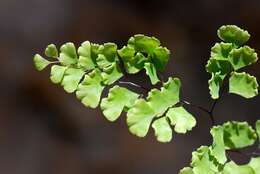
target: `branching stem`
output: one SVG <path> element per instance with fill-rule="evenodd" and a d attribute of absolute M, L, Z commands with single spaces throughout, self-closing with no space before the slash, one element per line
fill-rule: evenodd
<path fill-rule="evenodd" d="M 216 124 L 213 114 L 216 106 L 219 100 L 223 95 L 224 91 L 223 86 L 225 85 L 222 85 L 221 88 L 220 93 L 220 97 L 218 99 L 214 100 L 214 102 L 211 107 L 210 109 L 207 109 L 201 106 L 193 104 L 192 103 L 185 100 L 181 100 L 180 102 L 181 104 L 185 104 L 198 109 L 208 114 L 211 121 L 212 126 Z M 128 81 L 120 81 L 117 83 L 121 84 L 125 84 L 139 88 L 147 92 L 151 89 L 149 89 L 141 85 Z M 161 73 L 160 75 L 163 80 L 164 78 L 162 74 Z"/>
<path fill-rule="evenodd" d="M 185 100 L 182 100 L 181 103 L 184 104 L 188 105 L 192 107 L 197 108 L 202 111 L 208 114 L 210 113 L 209 110 L 201 106 L 196 105 L 189 102 Z"/>
<path fill-rule="evenodd" d="M 193 104 L 188 101 L 184 100 L 181 100 L 180 103 L 181 104 L 187 105 L 198 109 L 208 114 L 210 118 L 212 126 L 216 125 L 215 124 L 215 120 L 213 114 L 217 104 L 218 104 L 219 100 L 223 97 L 225 84 L 223 83 L 220 90 L 220 94 L 219 98 L 215 100 L 210 108 L 210 109 L 205 108 L 201 106 Z M 256 151 L 252 152 L 244 152 L 238 149 L 229 149 L 231 150 L 227 150 L 227 152 L 236 153 L 245 156 L 245 157 L 258 156 L 260 155 L 260 152 Z M 139 88 L 147 92 L 151 89 L 149 89 L 141 85 L 128 81 L 120 81 L 117 83 L 121 84 L 125 84 Z M 162 76 L 161 76 L 162 78 L 164 77 Z M 228 157 L 229 159 L 229 156 Z"/>
<path fill-rule="evenodd" d="M 183 100 L 182 99 L 181 103 L 185 104 L 198 109 L 208 114 L 210 118 L 212 126 L 215 125 L 215 122 L 213 114 L 214 109 L 217 103 L 216 101 L 218 100 L 215 100 L 210 110 L 207 109 L 201 106 L 193 104 L 187 101 Z"/>

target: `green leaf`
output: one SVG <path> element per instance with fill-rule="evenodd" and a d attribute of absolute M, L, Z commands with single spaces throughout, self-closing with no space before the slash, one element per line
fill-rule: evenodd
<path fill-rule="evenodd" d="M 77 97 L 84 105 L 88 107 L 95 108 L 99 105 L 100 98 L 103 90 L 104 89 L 104 85 L 102 83 L 102 78 L 100 70 L 96 69 L 90 73 L 86 75 L 85 75 L 84 79 L 79 85 L 77 89 L 76 94 Z"/>
<path fill-rule="evenodd" d="M 223 125 L 224 131 L 224 141 L 226 149 L 237 149 L 247 147 L 254 144 L 257 138 L 257 136 L 253 128 L 246 122 L 238 122 L 234 121 L 232 122 L 228 122 Z"/>
<path fill-rule="evenodd" d="M 248 41 L 250 37 L 250 35 L 247 31 L 240 28 L 234 25 L 224 25 L 226 26 L 222 26 L 219 28 L 217 33 L 219 38 L 226 42 L 233 43 L 239 46 L 242 45 Z"/>
<path fill-rule="evenodd" d="M 45 50 L 45 55 L 49 57 L 56 58 L 58 58 L 58 51 L 56 45 L 52 44 L 50 44 L 50 46 L 49 44 Z"/>
<path fill-rule="evenodd" d="M 252 98 L 258 95 L 258 83 L 255 77 L 248 74 L 244 72 L 242 73 L 233 72 L 229 80 L 229 92 L 232 93 L 237 94 L 246 98 Z"/>
<path fill-rule="evenodd" d="M 259 145 L 259 149 L 260 147 L 260 120 L 257 120 L 255 125 L 256 131 L 258 137 Z"/>
<path fill-rule="evenodd" d="M 138 72 L 143 68 L 144 68 L 144 63 L 147 62 L 152 63 L 155 68 L 156 69 L 162 71 L 164 70 L 169 59 L 170 52 L 167 48 L 163 47 L 160 46 L 160 41 L 154 37 L 150 37 L 142 35 L 138 34 L 140 35 L 134 35 L 136 36 L 130 38 L 128 42 L 128 45 L 119 50 L 118 52 L 124 63 L 126 69 L 128 73 L 134 74 Z"/>
<path fill-rule="evenodd" d="M 109 62 L 115 62 L 113 61 L 117 60 L 117 45 L 113 43 L 105 43 L 105 44 L 99 47 L 99 53 L 104 55 Z"/>
<path fill-rule="evenodd" d="M 144 63 L 148 60 L 143 54 L 139 52 L 137 54 L 135 51 L 134 47 L 129 45 L 125 46 L 122 49 L 118 50 L 118 53 L 120 57 L 121 57 L 125 67 L 127 73 L 132 74 L 138 73 L 144 66 Z M 136 53 L 136 55 L 134 54 Z"/>
<path fill-rule="evenodd" d="M 258 59 L 257 54 L 254 49 L 251 48 L 247 46 L 246 46 L 235 49 L 234 49 L 230 52 L 229 59 L 233 66 L 235 70 L 237 70 L 252 64 L 255 63 Z"/>
<path fill-rule="evenodd" d="M 232 67 L 231 63 L 226 59 L 220 59 L 210 58 L 207 63 L 206 68 L 207 72 L 212 73 L 220 73 L 221 75 L 225 75 L 231 72 L 233 68 Z"/>
<path fill-rule="evenodd" d="M 160 81 L 157 75 L 156 69 L 153 64 L 149 63 L 145 63 L 145 66 L 144 67 L 146 71 L 146 73 L 149 77 L 151 81 L 152 84 L 154 85 L 158 83 Z"/>
<path fill-rule="evenodd" d="M 182 107 L 177 107 L 169 109 L 167 113 L 166 114 L 167 117 L 169 118 L 171 125 L 175 126 L 174 130 L 178 133 L 183 133 L 183 134 L 192 129 L 196 124 L 196 119 L 188 112 Z"/>
<path fill-rule="evenodd" d="M 166 117 L 161 117 L 163 118 L 160 118 L 156 120 L 152 123 L 152 128 L 154 129 L 155 133 L 156 136 L 158 141 L 161 142 L 165 143 L 166 142 L 170 142 L 172 138 L 172 130 L 167 120 L 166 121 Z"/>
<path fill-rule="evenodd" d="M 168 82 L 166 82 L 163 86 L 160 91 L 156 89 L 152 89 L 149 93 L 147 99 L 147 100 L 142 99 L 138 99 L 130 110 L 128 111 L 127 116 L 127 123 L 129 127 L 129 129 L 131 133 L 140 137 L 144 137 L 147 133 L 150 126 L 152 120 L 157 116 L 161 116 L 168 108 L 173 106 L 179 102 L 179 100 L 180 80 L 176 78 L 172 79 L 173 78 L 169 78 Z"/>
<path fill-rule="evenodd" d="M 61 84 L 64 88 L 65 91 L 69 93 L 70 93 L 74 92 L 77 88 L 80 81 L 85 73 L 82 69 L 70 68 L 66 69 L 66 70 L 64 74 L 63 80 L 62 80 Z"/>
<path fill-rule="evenodd" d="M 180 170 L 179 174 L 194 174 L 193 170 L 191 170 L 193 169 L 189 167 L 185 167 L 181 170 Z"/>
<path fill-rule="evenodd" d="M 157 69 L 161 71 L 164 71 L 170 57 L 170 52 L 167 48 L 163 47 L 159 47 L 154 50 L 154 55 L 152 57 L 152 61 L 154 64 L 156 68 Z"/>
<path fill-rule="evenodd" d="M 70 43 L 67 43 L 61 46 L 60 51 L 60 57 L 59 59 L 62 65 L 72 65 L 77 63 L 78 59 L 75 46 L 74 44 L 69 42 Z"/>
<path fill-rule="evenodd" d="M 218 32 L 218 36 L 224 41 L 229 43 L 220 42 L 222 43 L 216 43 L 211 49 L 211 56 L 207 63 L 206 68 L 207 72 L 211 73 L 211 78 L 208 83 L 209 83 L 210 94 L 213 99 L 219 99 L 219 91 L 225 77 L 231 73 L 231 76 L 229 80 L 230 93 L 234 93 L 242 96 L 246 98 L 252 98 L 258 94 L 258 84 L 255 78 L 247 74 L 241 73 L 232 72 L 244 67 L 250 65 L 254 63 L 258 60 L 255 50 L 247 46 L 239 47 L 243 44 L 248 40 L 250 36 L 247 31 L 245 31 L 234 25 L 227 25 L 219 28 Z"/>
<path fill-rule="evenodd" d="M 78 49 L 79 58 L 78 63 L 78 65 L 86 70 L 91 70 L 95 68 L 95 62 L 92 58 L 91 51 L 91 43 L 89 41 L 85 41 L 85 42 L 81 44 L 81 45 Z"/>
<path fill-rule="evenodd" d="M 223 81 L 225 77 L 226 76 L 220 75 L 220 73 L 213 74 L 212 72 L 212 77 L 208 82 L 209 86 L 210 94 L 213 100 L 214 99 L 218 99 L 219 97 L 220 88 L 223 83 Z"/>
<path fill-rule="evenodd" d="M 57 65 L 53 65 L 51 68 L 51 73 L 50 77 L 51 81 L 55 84 L 61 83 L 62 80 L 64 76 L 65 72 L 68 67 Z"/>
<path fill-rule="evenodd" d="M 127 116 L 127 123 L 129 127 L 130 132 L 135 135 L 139 137 L 143 137 L 146 136 L 147 133 L 153 118 L 156 116 L 155 112 L 144 99 L 140 99 L 138 100 L 137 100 L 132 108 L 128 111 Z"/>
<path fill-rule="evenodd" d="M 133 65 L 137 70 L 138 68 L 138 71 L 142 69 L 143 68 L 144 68 L 145 61 L 146 63 L 148 60 L 142 53 L 138 53 L 129 61 L 132 67 Z"/>
<path fill-rule="evenodd" d="M 256 157 L 258 158 L 251 158 L 251 159 L 248 165 L 253 169 L 255 173 L 253 174 L 260 174 L 260 157 Z"/>
<path fill-rule="evenodd" d="M 163 87 L 161 87 L 160 91 L 156 89 L 152 89 L 148 94 L 147 101 L 151 107 L 152 107 L 158 117 L 164 114 L 167 109 L 173 106 L 179 102 L 179 96 L 181 84 L 180 80 L 177 78 L 171 79 L 173 78 L 169 78 L 167 82 L 163 84 Z"/>
<path fill-rule="evenodd" d="M 104 68 L 104 72 L 102 72 L 103 83 L 107 85 L 111 85 L 112 84 L 123 76 L 123 75 L 117 62 L 112 63 L 109 67 Z"/>
<path fill-rule="evenodd" d="M 137 73 L 142 69 L 144 68 L 145 61 L 146 62 L 149 60 L 141 53 L 137 53 L 135 56 L 129 59 L 123 59 L 125 68 L 127 72 L 128 73 L 133 74 Z"/>
<path fill-rule="evenodd" d="M 216 43 L 211 49 L 211 57 L 215 58 L 216 59 L 228 59 L 229 54 L 232 49 L 234 48 L 232 44 L 230 43 L 226 43 L 220 42 L 222 43 Z"/>
<path fill-rule="evenodd" d="M 98 44 L 92 43 L 91 44 L 91 56 L 92 60 L 96 63 L 96 60 L 98 56 L 100 53 L 100 47 L 104 47 L 103 46 Z"/>
<path fill-rule="evenodd" d="M 111 65 L 112 62 L 108 61 L 106 57 L 102 54 L 99 54 L 96 60 L 97 62 L 98 67 L 101 69 L 103 69 Z"/>
<path fill-rule="evenodd" d="M 155 70 L 158 70 L 163 71 L 169 59 L 170 52 L 167 48 L 163 47 L 160 47 L 160 43 L 159 40 L 153 37 L 150 37 L 142 35 L 134 35 L 136 36 L 130 38 L 128 42 L 128 45 L 123 47 L 123 48 L 118 51 L 119 55 L 122 59 L 127 72 L 131 74 L 134 74 L 140 71 L 145 66 L 145 62 L 149 62 L 153 66 Z M 152 67 L 148 68 L 148 64 L 145 69 L 149 69 L 150 72 Z M 152 79 L 154 80 L 154 76 Z M 157 83 L 155 82 L 153 81 L 153 83 Z"/>
<path fill-rule="evenodd" d="M 49 62 L 49 61 L 45 59 L 41 56 L 38 54 L 36 54 L 33 59 L 35 68 L 39 71 L 41 71 L 48 66 L 51 62 Z"/>
<path fill-rule="evenodd" d="M 226 154 L 225 151 L 224 134 L 224 131 L 222 126 L 214 126 L 211 130 L 210 132 L 213 138 L 213 142 L 212 146 L 210 150 L 211 150 L 211 154 L 216 158 L 219 163 L 224 164 L 227 160 Z"/>
<path fill-rule="evenodd" d="M 127 73 L 131 74 L 135 74 L 139 72 L 140 72 L 141 69 L 136 68 L 132 63 L 132 61 L 127 61 L 129 62 L 124 62 L 124 66 L 126 70 Z"/>
<path fill-rule="evenodd" d="M 121 57 L 124 64 L 125 68 L 127 72 L 127 73 L 134 74 L 140 71 L 140 68 L 135 67 L 136 62 L 135 61 L 135 51 L 134 47 L 132 47 L 128 45 L 129 46 L 124 46 L 122 49 L 118 50 L 118 53 L 120 57 Z M 146 58 L 143 55 L 144 59 Z"/>
<path fill-rule="evenodd" d="M 117 55 L 117 46 L 115 44 L 111 43 L 105 43 L 105 44 L 100 46 L 98 50 L 99 53 L 96 61 L 97 61 L 98 66 L 102 69 L 107 67 L 108 66 L 109 66 L 114 62 L 117 60 L 118 60 Z"/>
<path fill-rule="evenodd" d="M 107 98 L 103 98 L 101 102 L 101 108 L 103 111 L 104 116 L 110 121 L 114 121 L 118 119 L 121 114 L 122 111 L 127 108 L 131 108 L 135 101 L 138 97 L 139 95 L 125 88 L 119 87 L 120 86 L 115 86 L 109 90 L 109 93 Z"/>
<path fill-rule="evenodd" d="M 202 146 L 192 153 L 191 167 L 186 167 L 179 172 L 183 172 L 183 174 L 242 174 L 260 174 L 260 157 L 252 158 L 248 164 L 242 165 L 238 165 L 232 161 L 227 162 L 227 158 L 225 152 L 226 150 L 243 148 L 248 146 L 253 145 L 256 139 L 256 134 L 253 128 L 249 126 L 247 122 L 238 122 L 234 121 L 225 123 L 221 126 L 214 126 L 210 132 L 213 138 L 213 144 L 210 146 Z"/>
<path fill-rule="evenodd" d="M 201 147 L 197 149 L 197 150 L 192 153 L 192 160 L 191 165 L 193 168 L 193 170 L 194 174 L 216 174 L 216 172 L 219 172 L 219 167 L 217 163 L 215 162 L 213 157 L 210 153 L 209 147 L 205 146 L 201 146 Z"/>
<path fill-rule="evenodd" d="M 160 42 L 157 38 L 153 37 L 143 36 L 145 35 L 139 34 L 138 35 L 134 35 L 136 36 L 130 38 L 128 42 L 129 45 L 134 46 L 135 50 L 138 52 L 143 52 L 147 53 L 151 55 L 153 54 L 154 49 L 160 46 Z"/>
<path fill-rule="evenodd" d="M 135 51 L 134 47 L 132 47 L 128 45 L 129 46 L 124 46 L 122 49 L 118 50 L 118 53 L 121 58 L 122 58 L 124 62 L 127 61 L 133 57 L 134 57 L 135 53 Z"/>
<path fill-rule="evenodd" d="M 225 174 L 255 174 L 254 170 L 248 165 L 238 165 L 236 164 L 232 161 L 226 164 L 222 173 Z"/>

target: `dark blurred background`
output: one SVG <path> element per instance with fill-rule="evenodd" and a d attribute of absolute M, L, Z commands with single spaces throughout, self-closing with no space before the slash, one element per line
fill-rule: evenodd
<path fill-rule="evenodd" d="M 114 42 L 121 46 L 126 43 L 129 37 L 138 33 L 155 36 L 161 40 L 163 46 L 168 47 L 172 53 L 165 76 L 176 76 L 182 79 L 182 97 L 195 104 L 209 108 L 212 103 L 208 91 L 207 81 L 209 77 L 204 68 L 210 53 L 210 48 L 217 41 L 216 30 L 223 24 L 235 24 L 249 31 L 252 36 L 248 44 L 260 52 L 260 0 L 227 0 L 223 1 L 217 0 L 176 1 L 152 0 L 84 0 L 0 0 L 0 99 L 0 174 L 104 174 L 162 174 L 177 173 L 180 168 L 188 165 L 193 150 L 201 145 L 211 143 L 211 138 L 209 133 L 210 123 L 208 116 L 193 108 L 187 108 L 196 116 L 198 123 L 197 127 L 187 135 L 173 135 L 172 143 L 164 144 L 156 142 L 151 129 L 147 138 L 141 139 L 130 134 L 125 123 L 124 117 L 115 123 L 109 123 L 102 115 L 99 109 L 93 110 L 84 107 L 73 94 L 67 94 L 62 88 L 51 83 L 49 79 L 49 68 L 40 74 L 35 70 L 32 63 L 32 56 L 36 53 L 42 53 L 48 43 L 54 43 L 59 45 L 70 40 L 77 45 L 84 41 L 88 40 L 99 43 L 108 42 Z M 246 120 L 251 123 L 260 118 L 259 97 L 249 100 L 233 95 L 225 95 L 216 108 L 215 117 L 218 124 L 228 120 Z M 246 70 L 260 79 L 260 63 L 250 67 Z M 136 77 L 145 85 L 141 77 Z"/>

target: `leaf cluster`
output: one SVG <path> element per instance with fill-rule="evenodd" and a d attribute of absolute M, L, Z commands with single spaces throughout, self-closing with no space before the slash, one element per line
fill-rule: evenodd
<path fill-rule="evenodd" d="M 58 84 L 62 86 L 67 93 L 75 93 L 77 98 L 81 101 L 84 106 L 91 108 L 96 108 L 100 106 L 104 116 L 108 120 L 112 122 L 117 120 L 124 112 L 126 116 L 126 122 L 131 133 L 139 137 L 145 137 L 148 133 L 151 127 L 154 131 L 156 138 L 159 142 L 170 142 L 174 133 L 184 134 L 196 127 L 196 120 L 194 116 L 185 109 L 183 103 L 185 103 L 191 106 L 197 106 L 187 102 L 183 102 L 180 95 L 181 86 L 181 82 L 179 78 L 171 77 L 165 82 L 158 78 L 158 72 L 163 72 L 169 60 L 170 52 L 166 47 L 162 47 L 160 41 L 156 38 L 139 34 L 130 38 L 125 46 L 119 49 L 115 43 L 94 44 L 88 41 L 82 43 L 78 48 L 71 42 L 63 44 L 59 49 L 53 44 L 48 45 L 45 51 L 46 59 L 39 54 L 36 54 L 33 59 L 35 68 L 40 71 L 51 65 L 50 75 L 50 79 L 54 84 Z M 256 51 L 245 44 L 249 40 L 250 34 L 246 31 L 234 25 L 226 25 L 218 28 L 217 35 L 223 41 L 214 45 L 211 49 L 211 54 L 206 66 L 206 71 L 211 74 L 211 78 L 208 82 L 211 96 L 215 100 L 220 98 L 220 93 L 224 80 L 228 78 L 229 93 L 237 94 L 245 98 L 252 98 L 258 95 L 258 83 L 255 77 L 241 70 L 246 67 L 255 63 L 258 59 Z M 250 163 L 243 165 L 238 165 L 228 157 L 228 151 L 237 150 L 254 145 L 260 138 L 260 120 L 258 120 L 254 129 L 246 122 L 229 121 L 219 126 L 212 127 L 210 132 L 214 142 L 209 146 L 202 146 L 193 152 L 190 166 L 181 170 L 179 174 L 260 174 L 260 157 L 251 158 Z M 146 97 L 125 87 L 120 86 L 119 80 L 128 74 L 136 74 L 144 70 L 148 76 L 153 87 L 148 93 Z M 108 94 L 104 97 L 104 89 L 108 87 Z M 213 117 L 212 112 L 201 108 Z M 160 89 L 153 86 L 160 84 Z"/>
<path fill-rule="evenodd" d="M 167 48 L 161 46 L 160 41 L 154 37 L 150 37 L 138 34 L 130 38 L 126 46 L 119 49 L 115 43 L 96 44 L 85 41 L 77 50 L 73 43 L 66 43 L 60 47 L 60 52 L 54 44 L 49 44 L 45 50 L 45 54 L 50 60 L 44 58 L 37 53 L 34 57 L 35 68 L 40 71 L 47 67 L 48 65 L 52 65 L 51 68 L 50 78 L 53 83 L 62 85 L 64 90 L 69 93 L 75 92 L 77 97 L 86 107 L 95 108 L 100 106 L 105 118 L 110 121 L 116 121 L 125 111 L 127 124 L 131 133 L 137 136 L 142 137 L 146 136 L 150 127 L 154 129 L 158 141 L 163 142 L 169 142 L 172 138 L 172 127 L 178 133 L 185 133 L 193 128 L 196 124 L 195 118 L 181 106 L 176 106 L 180 101 L 179 96 L 181 84 L 179 78 L 170 78 L 165 82 L 160 81 L 157 75 L 157 71 L 164 71 L 169 58 L 170 52 Z M 162 86 L 160 90 L 156 88 L 149 90 L 148 97 L 144 98 L 139 94 L 116 83 L 121 78 L 124 76 L 124 71 L 129 74 L 136 74 L 142 70 L 145 70 L 153 85 L 161 82 Z M 102 94 L 106 86 L 110 89 L 107 96 L 102 99 Z M 123 64 L 123 70 L 120 64 Z"/>
<path fill-rule="evenodd" d="M 237 94 L 246 98 L 250 98 L 255 97 L 258 93 L 258 89 L 259 85 L 255 77 L 245 72 L 240 72 L 241 69 L 254 63 L 258 60 L 257 54 L 255 50 L 244 44 L 249 40 L 250 34 L 246 31 L 234 25 L 227 25 L 219 28 L 217 33 L 222 42 L 215 44 L 211 49 L 211 54 L 206 66 L 207 72 L 211 74 L 211 79 L 208 81 L 209 85 L 210 94 L 213 99 L 218 99 L 220 95 L 219 96 L 221 86 L 225 78 L 229 78 L 229 93 Z"/>
<path fill-rule="evenodd" d="M 192 153 L 192 159 L 190 165 L 190 167 L 186 167 L 181 170 L 180 174 L 260 174 L 259 166 L 260 168 L 260 157 L 256 157 L 252 158 L 248 164 L 240 165 L 229 159 L 228 158 L 227 152 L 231 150 L 239 150 L 246 147 L 251 146 L 255 144 L 257 139 L 259 144 L 260 132 L 260 120 L 258 120 L 255 125 L 255 129 L 250 126 L 247 122 L 238 122 L 234 121 L 230 122 L 227 122 L 222 125 L 213 127 L 210 132 L 213 138 L 213 143 L 209 146 L 202 146 Z"/>

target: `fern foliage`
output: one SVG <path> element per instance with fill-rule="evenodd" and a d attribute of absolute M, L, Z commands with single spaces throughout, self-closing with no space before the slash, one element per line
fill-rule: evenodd
<path fill-rule="evenodd" d="M 173 127 L 176 133 L 185 133 L 193 128 L 196 124 L 195 118 L 182 107 L 175 107 L 180 101 L 179 96 L 181 84 L 179 78 L 171 78 L 166 82 L 161 81 L 158 77 L 157 72 L 165 70 L 171 52 L 166 48 L 161 46 L 160 41 L 156 38 L 139 34 L 130 38 L 126 46 L 119 49 L 115 43 L 95 44 L 88 41 L 81 44 L 78 49 L 73 43 L 65 43 L 59 49 L 53 44 L 48 45 L 45 51 L 45 55 L 48 59 L 44 58 L 37 53 L 34 57 L 35 68 L 40 71 L 51 65 L 50 79 L 53 83 L 61 85 L 67 93 L 75 93 L 77 98 L 87 107 L 96 108 L 100 105 L 102 111 L 106 119 L 110 121 L 116 121 L 125 111 L 127 124 L 131 133 L 139 137 L 143 137 L 147 135 L 149 128 L 153 128 L 158 141 L 163 142 L 169 142 L 172 138 Z M 155 88 L 150 90 L 146 99 L 139 94 L 117 84 L 118 80 L 124 76 L 124 71 L 129 74 L 136 74 L 142 70 L 145 71 L 153 85 L 157 84 L 161 82 L 162 86 L 160 90 Z M 103 92 L 106 87 L 110 89 L 107 97 L 102 98 Z M 123 67 L 119 66 L 123 63 Z"/>
<path fill-rule="evenodd" d="M 257 54 L 254 49 L 253 49 L 248 46 L 244 45 L 250 38 L 250 34 L 246 31 L 234 25 L 227 25 L 219 28 L 217 33 L 222 42 L 216 44 L 211 48 L 211 52 L 210 57 L 207 63 L 206 68 L 207 72 L 211 74 L 211 78 L 208 83 L 209 83 L 210 94 L 213 99 L 219 99 L 220 88 L 225 78 L 229 78 L 229 92 L 239 95 L 246 98 L 250 98 L 255 97 L 258 93 L 258 83 L 255 77 L 249 74 L 244 72 L 240 72 L 241 69 L 254 63 L 258 60 Z"/>
<path fill-rule="evenodd" d="M 229 159 L 228 155 L 228 151 L 233 150 L 237 150 L 254 145 L 257 141 L 256 142 L 257 138 L 259 144 L 259 131 L 257 134 L 257 130 L 259 130 L 259 124 L 260 120 L 257 120 L 255 128 L 251 127 L 247 122 L 236 122 L 238 121 L 227 122 L 222 125 L 218 126 L 214 126 L 211 130 L 211 134 L 213 139 L 212 145 L 208 146 L 202 146 L 197 149 L 192 153 L 192 157 L 190 167 L 186 167 L 181 170 L 179 174 L 259 174 L 260 161 L 260 157 L 252 157 L 249 163 L 247 164 L 240 165 L 233 161 Z"/>
<path fill-rule="evenodd" d="M 256 51 L 245 44 L 250 39 L 250 34 L 246 31 L 234 25 L 226 25 L 218 28 L 217 35 L 222 41 L 214 45 L 211 49 L 210 57 L 206 66 L 206 71 L 211 74 L 211 78 L 208 82 L 211 97 L 215 102 L 210 110 L 192 104 L 182 99 L 180 95 L 181 87 L 181 82 L 179 78 L 175 77 L 169 77 L 167 81 L 162 81 L 157 74 L 165 70 L 170 57 L 170 51 L 165 47 L 163 47 L 158 39 L 154 37 L 150 37 L 140 34 L 134 36 L 129 39 L 126 45 L 119 49 L 115 43 L 94 44 L 88 41 L 83 42 L 78 48 L 71 42 L 63 44 L 59 49 L 53 44 L 48 45 L 45 51 L 46 58 L 37 53 L 33 59 L 35 68 L 40 71 L 50 65 L 50 79 L 53 83 L 62 86 L 67 93 L 75 93 L 77 98 L 85 106 L 91 108 L 96 108 L 100 106 L 104 116 L 107 120 L 112 122 L 117 120 L 121 115 L 125 114 L 126 118 L 126 123 L 131 133 L 139 137 L 145 137 L 148 133 L 150 129 L 153 129 L 157 140 L 164 143 L 171 141 L 174 133 L 184 134 L 193 129 L 196 125 L 196 118 L 184 108 L 185 104 L 195 107 L 207 113 L 214 122 L 213 112 L 217 99 L 219 99 L 224 80 L 227 79 L 229 89 L 229 93 L 237 94 L 245 98 L 252 98 L 258 95 L 258 83 L 255 77 L 241 70 L 245 67 L 254 64 L 258 59 Z M 179 174 L 260 174 L 260 157 L 252 157 L 248 164 L 240 165 L 235 163 L 228 155 L 230 151 L 237 151 L 260 142 L 260 120 L 257 120 L 253 128 L 247 122 L 229 121 L 219 126 L 213 126 L 210 131 L 213 140 L 211 146 L 201 146 L 193 152 L 190 166 L 182 169 Z M 147 97 L 140 93 L 134 91 L 130 88 L 120 86 L 119 80 L 128 74 L 136 74 L 141 71 L 145 71 L 153 87 L 152 89 L 147 90 Z M 108 94 L 104 97 L 104 89 L 108 88 Z M 131 82 L 127 82 L 124 84 L 131 84 Z"/>

